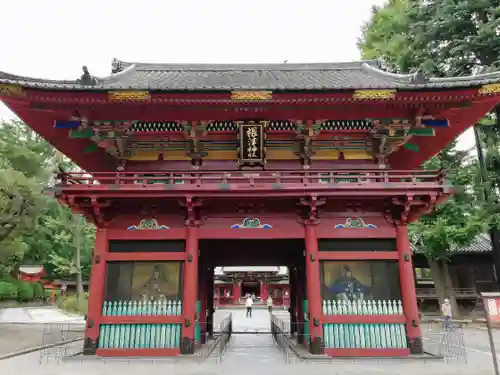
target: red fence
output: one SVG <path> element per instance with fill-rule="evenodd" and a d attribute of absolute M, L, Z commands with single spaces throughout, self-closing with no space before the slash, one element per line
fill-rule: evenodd
<path fill-rule="evenodd" d="M 384 170 L 375 169 L 354 171 L 342 170 L 304 170 L 282 171 L 230 171 L 192 171 L 152 172 L 104 172 L 94 173 L 78 172 L 58 174 L 57 185 L 73 185 L 77 184 L 94 185 L 117 185 L 140 185 L 144 187 L 151 185 L 171 185 L 175 189 L 205 189 L 216 186 L 218 190 L 225 185 L 227 189 L 236 188 L 247 188 L 272 187 L 276 189 L 298 186 L 326 185 L 349 186 L 373 184 L 380 185 L 395 184 L 407 186 L 425 185 L 427 187 L 437 187 L 443 184 L 444 176 L 443 171 L 419 170 L 410 171 L 400 170 Z"/>

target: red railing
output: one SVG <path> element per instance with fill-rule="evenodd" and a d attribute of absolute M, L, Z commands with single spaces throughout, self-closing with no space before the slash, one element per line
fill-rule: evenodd
<path fill-rule="evenodd" d="M 414 185 L 422 184 L 443 185 L 444 175 L 442 171 L 420 170 L 409 171 L 401 170 L 376 170 L 358 170 L 354 171 L 338 170 L 304 170 L 282 171 L 192 171 L 150 172 L 104 172 L 94 173 L 78 172 L 59 174 L 57 178 L 57 185 L 70 185 L 81 184 L 90 185 L 107 184 L 134 185 L 139 184 L 145 186 L 153 184 L 176 185 L 190 185 L 189 188 L 198 187 L 214 184 L 221 185 L 231 185 L 239 187 L 257 187 L 266 184 L 280 185 L 297 184 L 305 186 L 323 184 L 354 184 L 361 185 L 373 183 L 382 184 L 400 183 Z"/>

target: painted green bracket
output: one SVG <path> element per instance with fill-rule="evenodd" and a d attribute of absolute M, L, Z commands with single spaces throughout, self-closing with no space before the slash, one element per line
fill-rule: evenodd
<path fill-rule="evenodd" d="M 404 148 L 405 148 L 411 151 L 415 152 L 419 152 L 420 149 L 419 146 L 412 144 L 406 143 L 405 145 L 404 143 Z"/>
<path fill-rule="evenodd" d="M 423 136 L 435 136 L 435 129 L 431 128 L 413 128 L 408 131 L 408 135 Z"/>
<path fill-rule="evenodd" d="M 94 136 L 94 132 L 92 129 L 76 130 L 72 129 L 74 130 L 70 130 L 70 138 L 77 139 L 86 139 L 91 137 Z"/>
<path fill-rule="evenodd" d="M 88 146 L 84 149 L 84 153 L 90 153 L 95 151 L 100 147 L 95 143 L 92 144 Z"/>

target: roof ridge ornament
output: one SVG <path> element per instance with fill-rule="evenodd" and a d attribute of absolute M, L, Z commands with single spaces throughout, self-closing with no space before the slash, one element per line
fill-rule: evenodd
<path fill-rule="evenodd" d="M 123 62 L 115 58 L 113 58 L 112 63 L 112 74 L 115 74 L 123 71 L 124 68 L 123 63 Z"/>
<path fill-rule="evenodd" d="M 80 79 L 77 80 L 78 84 L 86 86 L 93 86 L 97 84 L 97 79 L 90 74 L 86 65 L 82 67 L 83 73 Z"/>
<path fill-rule="evenodd" d="M 410 83 L 415 84 L 424 84 L 428 82 L 428 81 L 423 71 L 423 65 L 420 65 L 418 69 L 412 74 L 410 76 Z"/>

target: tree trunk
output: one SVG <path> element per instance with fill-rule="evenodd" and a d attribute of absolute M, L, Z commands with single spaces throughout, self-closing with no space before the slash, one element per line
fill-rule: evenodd
<path fill-rule="evenodd" d="M 445 291 L 444 282 L 442 274 L 442 270 L 439 264 L 439 262 L 427 256 L 428 263 L 431 269 L 431 273 L 438 298 L 439 308 L 444 301 L 445 297 Z"/>
<path fill-rule="evenodd" d="M 453 283 L 451 277 L 448 264 L 445 260 L 440 261 L 441 265 L 442 273 L 444 283 L 445 295 L 449 299 L 452 306 L 453 316 L 459 318 L 460 316 L 460 310 L 458 305 L 453 287 Z"/>

